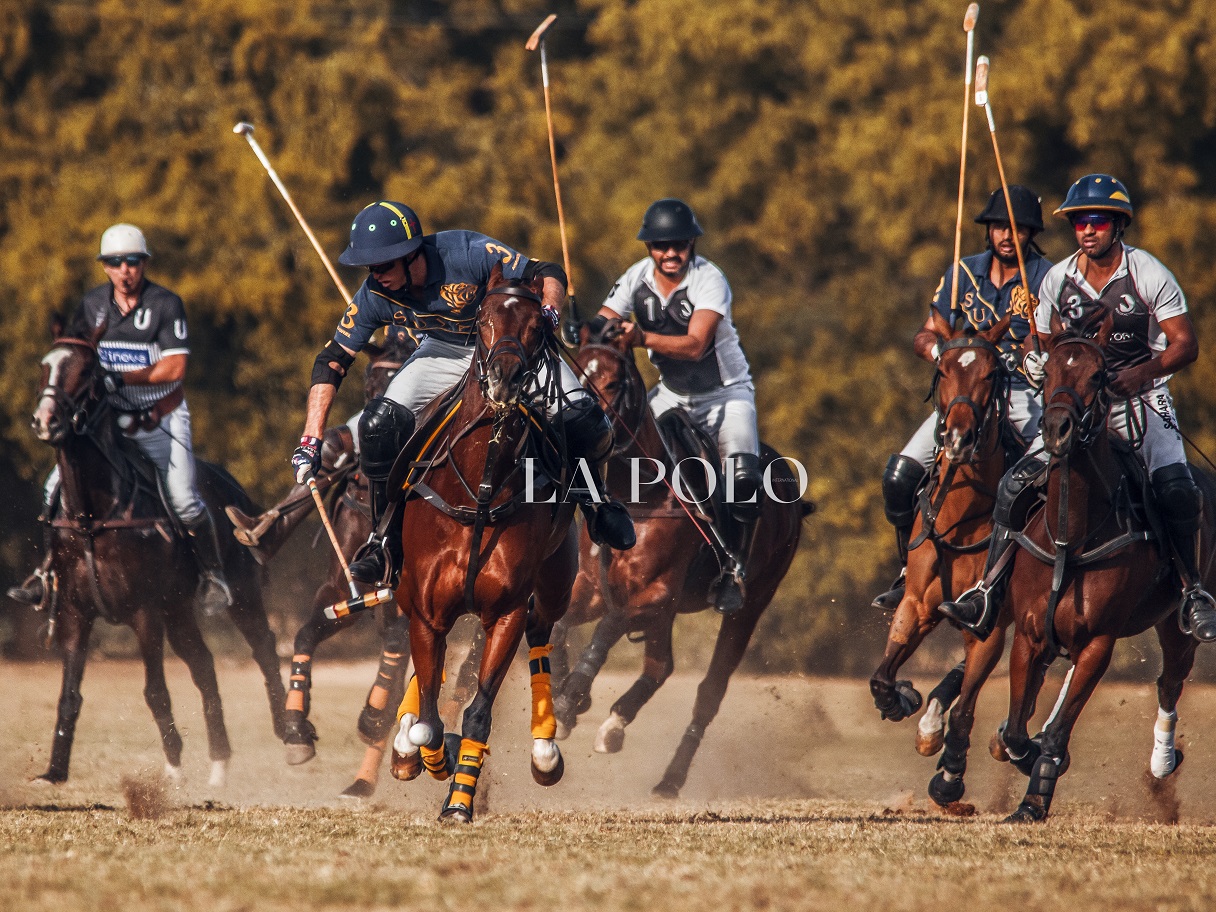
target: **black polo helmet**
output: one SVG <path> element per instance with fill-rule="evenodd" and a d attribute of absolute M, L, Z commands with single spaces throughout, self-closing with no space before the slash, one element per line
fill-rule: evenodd
<path fill-rule="evenodd" d="M 1070 219 L 1070 213 L 1086 211 L 1110 211 L 1122 214 L 1128 224 L 1132 219 L 1134 210 L 1127 187 L 1119 180 L 1108 174 L 1089 174 L 1079 179 L 1071 186 L 1063 203 L 1053 213 Z"/>
<path fill-rule="evenodd" d="M 419 218 L 412 209 L 399 202 L 378 201 L 362 209 L 352 224 L 349 245 L 339 258 L 341 264 L 349 266 L 369 266 L 393 261 L 406 256 L 418 248 L 423 243 L 423 232 Z"/>
<path fill-rule="evenodd" d="M 653 203 L 646 211 L 637 239 L 646 242 L 673 241 L 691 240 L 703 235 L 703 231 L 690 207 L 681 200 L 674 198 L 664 198 Z"/>
<path fill-rule="evenodd" d="M 1027 187 L 1017 184 L 1008 186 L 1009 196 L 1013 206 L 1014 221 L 1020 227 L 1028 227 L 1033 233 L 1044 230 L 1040 197 Z M 991 194 L 982 212 L 974 218 L 976 223 L 985 224 L 995 222 L 1010 222 L 1005 196 L 1002 188 L 997 188 Z"/>

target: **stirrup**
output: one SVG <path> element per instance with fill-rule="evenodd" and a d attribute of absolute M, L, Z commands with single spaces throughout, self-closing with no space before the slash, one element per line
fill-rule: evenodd
<path fill-rule="evenodd" d="M 982 579 L 981 581 L 962 593 L 956 599 L 942 602 L 937 609 L 939 613 L 952 620 L 973 634 L 983 642 L 991 632 L 989 620 L 993 612 L 991 593 L 994 587 L 987 587 Z M 959 615 L 964 604 L 972 607 L 977 596 L 980 600 L 979 616 L 972 620 Z"/>
<path fill-rule="evenodd" d="M 20 586 L 9 587 L 6 594 L 13 601 L 33 607 L 37 610 L 42 610 L 45 606 L 51 587 L 48 571 L 39 567 L 24 580 Z M 32 589 L 37 584 L 38 592 Z"/>
<path fill-rule="evenodd" d="M 736 567 L 724 573 L 717 582 L 713 590 L 712 603 L 715 611 L 725 617 L 736 614 L 743 608 L 746 595 L 745 584 L 745 577 L 740 567 Z"/>
<path fill-rule="evenodd" d="M 383 585 L 395 589 L 399 584 L 399 571 L 389 551 L 387 539 L 383 539 L 373 533 L 369 540 L 360 547 L 356 553 L 355 558 L 349 565 L 351 576 L 356 582 L 371 586 Z"/>
<path fill-rule="evenodd" d="M 1178 621 L 1180 629 L 1187 634 L 1202 642 L 1210 642 L 1216 640 L 1216 599 L 1202 587 L 1201 583 L 1195 583 L 1183 589 Z M 1197 624 L 1195 616 L 1197 612 L 1201 615 Z"/>
<path fill-rule="evenodd" d="M 898 607 L 906 590 L 906 566 L 904 566 L 890 588 L 877 596 L 871 601 L 871 606 L 879 610 L 893 610 Z"/>

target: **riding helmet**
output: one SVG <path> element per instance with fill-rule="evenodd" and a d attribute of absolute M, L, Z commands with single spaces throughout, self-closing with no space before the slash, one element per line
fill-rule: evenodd
<path fill-rule="evenodd" d="M 681 200 L 673 198 L 665 198 L 655 202 L 646 210 L 637 239 L 646 242 L 690 240 L 702 236 L 703 231 L 690 207 Z"/>
<path fill-rule="evenodd" d="M 137 255 L 147 258 L 150 256 L 145 237 L 141 230 L 136 226 L 125 223 L 119 223 L 111 226 L 104 231 L 100 243 L 100 250 L 97 260 L 112 256 Z"/>
<path fill-rule="evenodd" d="M 1027 227 L 1033 232 L 1042 231 L 1044 227 L 1042 219 L 1041 198 L 1027 187 L 1015 184 L 1008 187 L 1009 196 L 1013 206 L 1014 220 L 1019 227 Z M 994 222 L 1010 222 L 1003 188 L 996 188 L 991 194 L 983 211 L 975 217 L 975 222 L 982 224 Z"/>
<path fill-rule="evenodd" d="M 1134 212 L 1129 193 L 1124 184 L 1109 174 L 1089 174 L 1076 181 L 1070 188 L 1064 201 L 1054 214 L 1068 218 L 1070 212 L 1083 211 L 1114 211 L 1124 215 L 1127 222 L 1131 221 Z"/>
<path fill-rule="evenodd" d="M 352 225 L 349 245 L 339 258 L 341 264 L 349 266 L 368 266 L 390 262 L 408 255 L 423 243 L 423 232 L 419 218 L 412 209 L 398 202 L 378 201 L 364 208 L 356 217 Z"/>

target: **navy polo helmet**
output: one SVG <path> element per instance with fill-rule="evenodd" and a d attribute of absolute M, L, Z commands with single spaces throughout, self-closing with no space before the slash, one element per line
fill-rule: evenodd
<path fill-rule="evenodd" d="M 349 266 L 368 266 L 389 262 L 407 256 L 423 243 L 423 233 L 420 220 L 412 209 L 401 203 L 389 201 L 376 201 L 360 211 L 352 224 L 349 245 L 339 258 L 341 264 Z"/>

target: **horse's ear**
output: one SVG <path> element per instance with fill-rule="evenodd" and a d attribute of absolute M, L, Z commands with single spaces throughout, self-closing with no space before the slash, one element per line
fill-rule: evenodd
<path fill-rule="evenodd" d="M 48 329 L 52 341 L 56 341 L 63 336 L 66 328 L 66 320 L 63 314 L 58 311 L 54 311 L 50 316 L 48 323 Z"/>
<path fill-rule="evenodd" d="M 933 331 L 941 338 L 947 340 L 951 339 L 955 333 L 949 324 L 936 308 L 931 309 L 931 319 L 933 326 Z"/>
<path fill-rule="evenodd" d="M 979 335 L 986 341 L 994 345 L 1001 339 L 1010 326 L 1012 315 L 1008 313 L 993 326 L 986 330 L 980 332 Z"/>
<path fill-rule="evenodd" d="M 487 290 L 506 284 L 503 274 L 501 262 L 495 262 L 488 279 L 486 285 Z"/>

